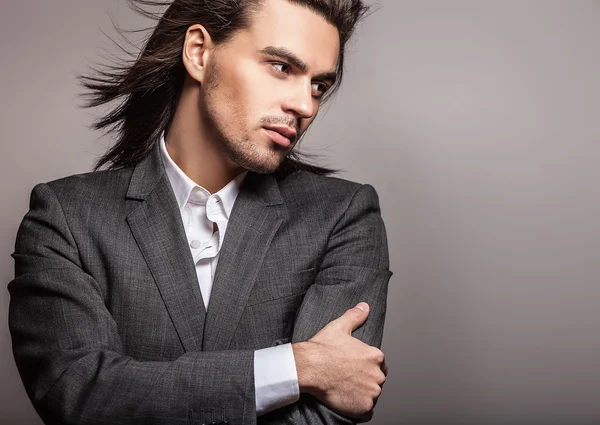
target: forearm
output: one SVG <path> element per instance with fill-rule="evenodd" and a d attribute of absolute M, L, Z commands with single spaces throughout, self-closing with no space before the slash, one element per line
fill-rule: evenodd
<path fill-rule="evenodd" d="M 108 350 L 83 348 L 58 355 L 49 361 L 47 371 L 40 376 L 59 375 L 47 390 L 35 386 L 34 382 L 26 382 L 26 387 L 33 389 L 30 394 L 35 407 L 46 422 L 68 424 L 119 423 L 123 422 L 164 424 L 187 423 L 190 417 L 199 417 L 202 412 L 215 412 L 231 423 L 254 424 L 255 417 L 252 357 L 253 351 L 202 352 L 188 353 L 173 361 L 157 362 L 143 362 Z M 27 366 L 27 362 L 17 357 L 21 369 Z M 58 364 L 69 363 L 65 370 L 58 370 Z"/>

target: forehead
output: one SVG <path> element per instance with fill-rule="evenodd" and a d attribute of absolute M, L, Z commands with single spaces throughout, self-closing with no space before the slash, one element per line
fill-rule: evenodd
<path fill-rule="evenodd" d="M 248 47 L 259 51 L 269 46 L 283 47 L 292 52 L 305 62 L 306 62 L 311 72 L 327 72 L 335 70 L 339 52 L 339 34 L 337 28 L 328 22 L 321 16 L 310 8 L 283 0 L 264 0 L 257 14 L 253 17 L 249 27 L 240 31 L 239 36 L 243 38 Z"/>

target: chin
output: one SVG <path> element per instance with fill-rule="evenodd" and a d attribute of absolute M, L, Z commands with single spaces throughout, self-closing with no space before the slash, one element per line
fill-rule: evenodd
<path fill-rule="evenodd" d="M 231 157 L 232 161 L 241 167 L 249 171 L 262 174 L 267 174 L 275 172 L 279 167 L 285 158 L 285 154 L 282 152 L 274 152 L 252 152 L 240 155 L 238 154 Z"/>
<path fill-rule="evenodd" d="M 275 172 L 279 167 L 291 149 L 278 146 L 273 143 L 263 144 L 263 140 L 253 140 L 246 138 L 239 143 L 224 143 L 225 153 L 229 157 L 230 161 L 244 169 L 253 172 L 263 174 L 267 174 Z"/>
<path fill-rule="evenodd" d="M 247 162 L 244 164 L 239 164 L 245 169 L 256 173 L 265 174 L 269 174 L 275 172 L 279 167 L 283 161 L 283 159 L 275 161 L 259 161 Z"/>

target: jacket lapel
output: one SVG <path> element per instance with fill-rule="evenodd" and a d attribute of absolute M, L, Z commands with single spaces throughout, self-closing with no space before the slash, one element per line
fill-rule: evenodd
<path fill-rule="evenodd" d="M 242 186 L 232 210 L 223 244 L 221 248 L 206 319 L 202 349 L 208 351 L 227 350 L 230 344 L 245 307 L 257 275 L 272 240 L 283 220 L 288 216 L 281 197 L 276 179 L 271 175 L 261 175 L 249 173 Z"/>
<path fill-rule="evenodd" d="M 140 201 L 138 206 L 128 215 L 127 220 L 134 237 L 146 261 L 180 339 L 185 351 L 197 351 L 201 349 L 205 316 L 204 304 L 198 284 L 194 266 L 176 200 L 163 167 L 157 143 L 152 153 L 135 167 L 126 197 Z"/>

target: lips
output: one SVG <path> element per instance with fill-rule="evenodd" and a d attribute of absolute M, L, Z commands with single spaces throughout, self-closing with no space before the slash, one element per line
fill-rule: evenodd
<path fill-rule="evenodd" d="M 287 147 L 291 144 L 294 143 L 297 137 L 297 131 L 287 126 L 265 126 L 264 128 L 274 142 L 282 146 Z"/>

